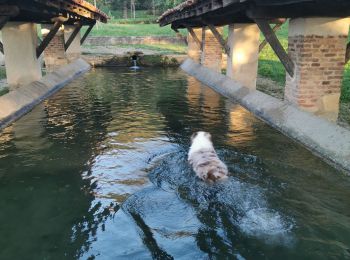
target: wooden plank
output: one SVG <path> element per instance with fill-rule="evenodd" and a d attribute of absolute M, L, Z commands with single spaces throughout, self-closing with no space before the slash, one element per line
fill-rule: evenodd
<path fill-rule="evenodd" d="M 195 41 L 197 44 L 200 49 L 202 45 L 201 39 L 200 41 L 197 36 L 191 27 L 186 26 L 187 30 L 188 30 L 192 37 Z"/>
<path fill-rule="evenodd" d="M 81 44 L 82 46 L 85 41 L 87 37 L 95 25 L 97 23 L 92 23 L 94 24 L 90 24 L 87 30 L 83 36 L 81 40 Z"/>
<path fill-rule="evenodd" d="M 347 45 L 346 53 L 345 64 L 349 62 L 350 58 L 350 41 Z"/>
<path fill-rule="evenodd" d="M 65 50 L 67 50 L 76 37 L 80 31 L 81 27 L 82 29 L 82 24 L 77 24 L 74 30 L 65 44 Z"/>
<path fill-rule="evenodd" d="M 255 19 L 255 21 L 263 34 L 265 38 L 272 48 L 278 57 L 285 68 L 288 74 L 292 77 L 294 76 L 294 68 L 295 66 L 293 62 L 288 55 L 279 41 L 273 30 L 271 28 L 267 20 L 261 19 Z"/>
<path fill-rule="evenodd" d="M 218 31 L 214 25 L 210 24 L 208 24 L 209 29 L 211 30 L 213 34 L 224 50 L 227 55 L 229 55 L 230 51 L 230 47 L 228 46 L 226 42 L 223 38 L 222 36 Z"/>
<path fill-rule="evenodd" d="M 11 17 L 7 16 L 0 16 L 0 30 L 3 28 L 9 19 Z"/>
<path fill-rule="evenodd" d="M 63 22 L 62 20 L 57 20 L 54 25 L 53 27 L 38 47 L 37 50 L 37 57 L 39 58 L 42 53 L 43 53 L 46 48 L 58 31 L 61 26 L 62 26 Z"/>
<path fill-rule="evenodd" d="M 259 47 L 259 53 L 262 51 L 267 44 L 267 42 L 265 38 L 261 43 Z M 276 32 L 277 31 L 282 27 L 283 23 L 279 24 L 277 24 L 273 27 L 272 31 L 273 29 L 273 32 Z"/>

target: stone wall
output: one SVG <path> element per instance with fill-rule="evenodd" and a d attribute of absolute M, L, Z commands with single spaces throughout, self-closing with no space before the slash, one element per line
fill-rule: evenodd
<path fill-rule="evenodd" d="M 288 52 L 296 67 L 295 74 L 293 78 L 287 75 L 285 93 L 285 99 L 289 102 L 304 110 L 320 115 L 332 121 L 337 119 L 338 113 L 339 101 L 345 62 L 345 56 L 349 25 L 347 19 L 321 18 L 311 18 L 307 19 L 296 19 L 290 21 Z"/>
<path fill-rule="evenodd" d="M 145 36 L 147 37 L 139 36 L 120 37 L 98 36 L 92 36 L 87 38 L 84 44 L 86 45 L 105 46 L 123 44 L 186 44 L 186 38 L 182 37 L 158 36 Z"/>

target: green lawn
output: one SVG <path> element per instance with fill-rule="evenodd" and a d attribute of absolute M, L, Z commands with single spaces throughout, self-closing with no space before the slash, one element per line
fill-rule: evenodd
<path fill-rule="evenodd" d="M 128 23 L 124 20 L 117 20 L 113 19 L 115 20 L 110 20 L 108 24 L 103 24 L 99 23 L 99 24 L 95 26 L 91 33 L 91 36 L 161 36 L 159 35 L 166 36 L 176 36 L 175 32 L 168 26 L 164 27 L 161 27 L 157 24 L 141 24 L 143 23 L 134 24 Z"/>

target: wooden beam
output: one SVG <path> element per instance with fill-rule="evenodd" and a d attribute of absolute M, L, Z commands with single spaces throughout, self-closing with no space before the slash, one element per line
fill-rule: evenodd
<path fill-rule="evenodd" d="M 13 5 L 1 5 L 0 8 L 0 16 L 7 16 L 14 17 L 18 15 L 19 13 L 19 8 L 17 6 Z"/>
<path fill-rule="evenodd" d="M 4 27 L 8 20 L 9 20 L 10 16 L 0 16 L 0 30 Z"/>
<path fill-rule="evenodd" d="M 230 51 L 230 47 L 228 46 L 226 41 L 224 40 L 222 36 L 219 32 L 214 25 L 210 24 L 207 25 L 213 34 L 224 50 L 227 55 L 229 55 Z"/>
<path fill-rule="evenodd" d="M 193 39 L 194 39 L 197 44 L 200 49 L 202 45 L 202 41 L 198 39 L 197 35 L 195 33 L 191 27 L 186 26 L 186 27 L 188 31 L 191 35 Z"/>
<path fill-rule="evenodd" d="M 345 64 L 349 62 L 350 58 L 350 41 L 347 45 L 346 53 Z"/>
<path fill-rule="evenodd" d="M 97 23 L 92 23 L 92 25 L 91 23 L 83 36 L 81 40 L 81 44 L 82 46 L 85 41 L 87 37 L 95 25 Z"/>
<path fill-rule="evenodd" d="M 279 41 L 277 37 L 271 28 L 267 20 L 261 19 L 255 19 L 255 21 L 265 38 L 272 48 L 278 57 L 285 68 L 288 74 L 292 77 L 294 76 L 294 68 L 295 66 L 293 62 L 288 55 Z"/>
<path fill-rule="evenodd" d="M 0 51 L 3 55 L 4 53 L 4 49 L 3 44 L 0 40 Z"/>
<path fill-rule="evenodd" d="M 261 43 L 259 47 L 259 53 L 262 51 L 267 44 L 267 42 L 265 38 Z M 277 31 L 282 27 L 283 23 L 279 24 L 277 24 L 272 28 L 273 32 L 276 32 Z"/>
<path fill-rule="evenodd" d="M 74 30 L 71 34 L 69 38 L 65 44 L 65 50 L 67 50 L 70 46 L 71 44 L 74 40 L 80 31 L 81 27 L 82 29 L 82 24 L 77 24 Z"/>
<path fill-rule="evenodd" d="M 58 20 L 54 23 L 54 24 L 53 28 L 50 31 L 40 44 L 37 49 L 37 58 L 39 58 L 42 53 L 43 53 L 46 48 L 58 31 L 61 26 L 62 26 L 63 22 L 64 21 Z"/>

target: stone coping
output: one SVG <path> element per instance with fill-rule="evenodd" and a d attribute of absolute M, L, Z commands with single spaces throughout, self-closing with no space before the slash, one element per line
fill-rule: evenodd
<path fill-rule="evenodd" d="M 56 92 L 81 74 L 89 70 L 90 66 L 87 62 L 82 59 L 79 59 L 75 61 L 56 70 L 56 71 L 46 75 L 41 80 L 33 82 L 28 85 L 22 86 L 0 97 L 0 129 L 2 129 L 32 110 L 35 106 Z"/>
<path fill-rule="evenodd" d="M 240 104 L 251 112 L 256 116 L 261 119 L 287 136 L 297 141 L 318 156 L 337 168 L 343 170 L 350 175 L 350 131 L 331 122 L 307 112 L 302 111 L 291 105 L 278 99 L 256 90 L 251 90 L 243 86 L 226 76 L 197 64 L 192 59 L 188 59 L 180 66 L 184 71 L 193 76 L 222 95 Z"/>

